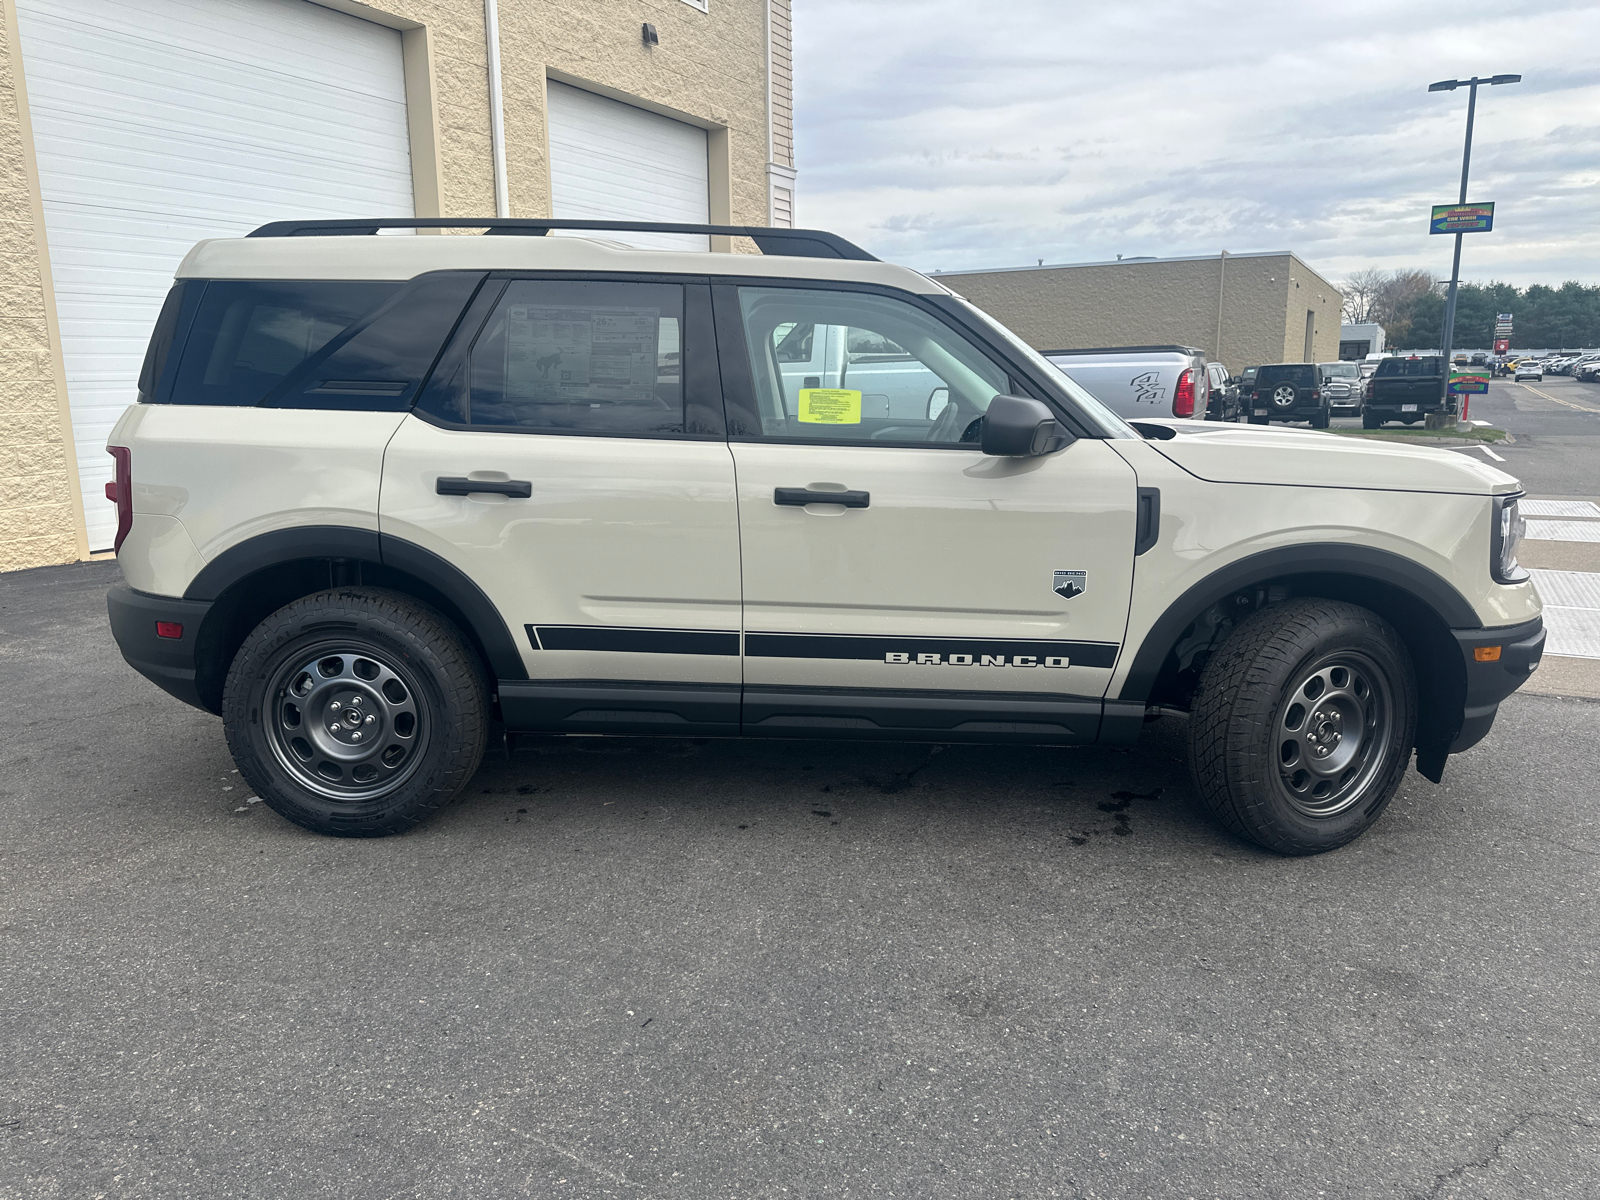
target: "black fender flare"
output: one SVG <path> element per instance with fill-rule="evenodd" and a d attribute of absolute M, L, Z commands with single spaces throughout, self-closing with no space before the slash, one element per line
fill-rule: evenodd
<path fill-rule="evenodd" d="M 1470 604 L 1454 586 L 1431 570 L 1388 550 L 1345 544 L 1322 544 L 1278 548 L 1249 555 L 1224 567 L 1188 589 L 1154 622 L 1142 642 L 1118 696 L 1122 701 L 1146 702 L 1169 652 L 1186 627 L 1210 607 L 1230 595 L 1272 578 L 1302 575 L 1336 575 L 1370 580 L 1405 592 L 1429 608 L 1450 629 L 1479 629 L 1483 624 Z"/>
<path fill-rule="evenodd" d="M 274 566 L 299 561 L 320 559 L 373 564 L 412 576 L 437 591 L 457 609 L 484 650 L 490 671 L 499 679 L 528 679 L 520 652 L 501 614 L 481 588 L 467 575 L 439 555 L 405 540 L 371 530 L 340 526 L 305 526 L 269 531 L 236 544 L 218 555 L 195 576 L 184 593 L 185 600 L 214 601 L 240 581 Z"/>

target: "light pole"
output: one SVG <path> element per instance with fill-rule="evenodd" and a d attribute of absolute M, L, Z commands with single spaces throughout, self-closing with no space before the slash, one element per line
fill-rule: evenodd
<path fill-rule="evenodd" d="M 1502 74 L 1486 78 L 1474 77 L 1469 80 L 1450 80 L 1435 82 L 1428 87 L 1429 92 L 1452 91 L 1462 86 L 1470 87 L 1459 199 L 1458 204 L 1466 205 L 1476 96 L 1480 84 L 1496 85 L 1520 82 L 1522 76 L 1515 74 Z M 1458 231 L 1455 235 L 1454 254 L 1442 335 L 1442 352 L 1444 360 L 1445 399 L 1447 411 L 1452 411 L 1448 386 L 1450 370 L 1463 234 Z"/>

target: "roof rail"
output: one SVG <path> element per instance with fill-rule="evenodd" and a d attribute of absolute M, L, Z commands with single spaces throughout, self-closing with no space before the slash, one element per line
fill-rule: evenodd
<path fill-rule="evenodd" d="M 553 230 L 609 231 L 742 236 L 750 238 L 765 255 L 814 257 L 877 261 L 876 257 L 835 234 L 817 230 L 724 225 L 645 222 L 613 220 L 479 218 L 378 218 L 370 219 L 327 219 L 272 222 L 253 230 L 248 237 L 287 237 L 371 235 L 382 229 L 483 228 L 487 234 L 534 236 L 544 236 Z"/>

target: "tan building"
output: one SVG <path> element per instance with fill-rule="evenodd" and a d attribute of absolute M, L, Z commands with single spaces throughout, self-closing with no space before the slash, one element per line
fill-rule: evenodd
<path fill-rule="evenodd" d="M 936 278 L 1006 324 L 1037 349 L 1050 350 L 1130 345 L 1179 344 L 1203 348 L 1211 361 L 1223 362 L 1234 375 L 1248 366 L 1282 362 L 1332 361 L 1338 358 L 1342 298 L 1339 290 L 1290 252 L 1269 252 L 1161 259 L 1141 258 L 1108 262 L 936 274 Z"/>
<path fill-rule="evenodd" d="M 105 437 L 135 393 L 143 349 L 174 270 L 186 250 L 200 238 L 239 235 L 273 219 L 358 216 L 575 217 L 757 225 L 794 223 L 789 0 L 376 0 L 0 0 L 0 206 L 0 571 L 70 561 L 110 546 L 114 528 Z"/>

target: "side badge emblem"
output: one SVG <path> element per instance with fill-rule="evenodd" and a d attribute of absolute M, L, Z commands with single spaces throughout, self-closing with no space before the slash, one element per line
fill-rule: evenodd
<path fill-rule="evenodd" d="M 1054 570 L 1051 590 L 1064 599 L 1070 600 L 1080 595 L 1087 589 L 1087 574 L 1085 570 Z"/>

